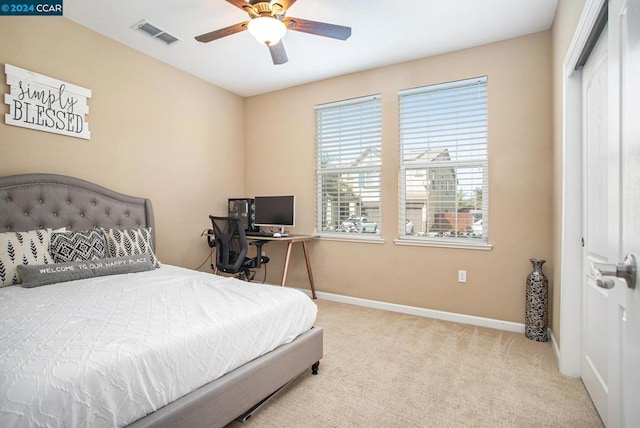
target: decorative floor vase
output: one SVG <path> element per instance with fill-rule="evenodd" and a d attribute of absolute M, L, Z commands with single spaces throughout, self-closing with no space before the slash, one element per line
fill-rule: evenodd
<path fill-rule="evenodd" d="M 547 327 L 548 317 L 547 313 L 548 301 L 548 280 L 541 269 L 546 260 L 536 259 L 530 259 L 533 266 L 532 272 L 527 276 L 526 293 L 526 312 L 525 335 L 528 339 L 543 342 L 547 342 Z"/>

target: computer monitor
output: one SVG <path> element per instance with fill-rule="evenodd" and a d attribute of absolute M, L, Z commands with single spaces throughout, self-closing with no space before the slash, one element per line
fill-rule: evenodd
<path fill-rule="evenodd" d="M 280 233 L 285 233 L 285 226 L 291 227 L 295 226 L 295 196 L 291 195 L 283 196 L 255 196 L 254 200 L 255 210 L 255 226 L 280 227 Z"/>

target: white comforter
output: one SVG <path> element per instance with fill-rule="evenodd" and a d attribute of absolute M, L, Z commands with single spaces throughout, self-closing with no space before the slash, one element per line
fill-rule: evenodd
<path fill-rule="evenodd" d="M 124 426 L 288 341 L 311 328 L 316 318 L 317 308 L 310 298 L 298 290 L 281 287 L 248 283 L 167 265 L 153 271 L 81 280 L 27 289 L 16 286 L 0 288 L 0 427 L 77 427 Z"/>

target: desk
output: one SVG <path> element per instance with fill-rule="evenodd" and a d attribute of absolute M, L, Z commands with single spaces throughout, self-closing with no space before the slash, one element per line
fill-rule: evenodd
<path fill-rule="evenodd" d="M 308 242 L 319 237 L 316 235 L 301 235 L 289 234 L 288 236 L 282 237 L 249 236 L 247 236 L 247 240 L 257 240 L 281 242 L 287 242 L 287 249 L 282 279 L 281 286 L 285 286 L 288 270 L 290 258 L 292 248 L 294 243 L 301 243 L 303 248 L 310 285 L 313 299 L 316 299 L 316 295 L 311 266 L 307 243 Z"/>

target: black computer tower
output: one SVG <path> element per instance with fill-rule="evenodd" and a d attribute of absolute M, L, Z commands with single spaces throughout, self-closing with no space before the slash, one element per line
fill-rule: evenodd
<path fill-rule="evenodd" d="M 237 216 L 241 218 L 244 226 L 244 231 L 258 231 L 259 227 L 255 226 L 255 206 L 253 198 L 228 198 L 228 213 L 229 217 Z"/>

